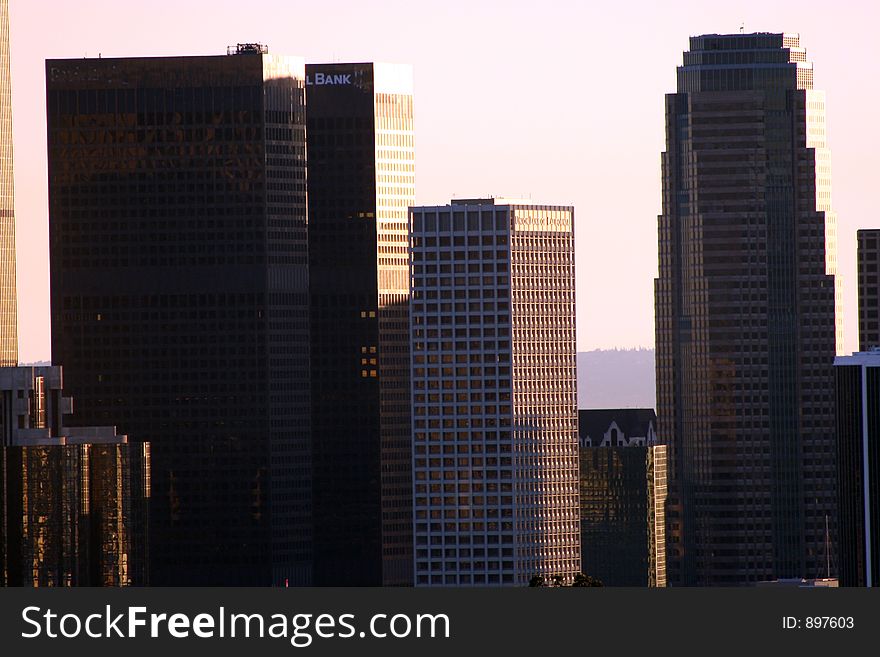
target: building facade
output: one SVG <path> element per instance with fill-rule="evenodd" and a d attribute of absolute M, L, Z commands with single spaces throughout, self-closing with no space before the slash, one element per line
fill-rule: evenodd
<path fill-rule="evenodd" d="M 880 229 L 863 229 L 857 231 L 857 266 L 858 300 L 859 342 L 859 352 L 866 352 L 876 347 L 880 347 L 880 288 L 878 288 L 878 266 L 880 266 Z"/>
<path fill-rule="evenodd" d="M 412 585 L 412 537 L 407 210 L 415 202 L 412 72 L 408 65 L 364 64 L 307 64 L 307 81 L 309 225 L 312 425 L 314 465 L 315 583 L 321 585 Z"/>
<path fill-rule="evenodd" d="M 239 44 L 227 56 L 53 60 L 46 62 L 51 280 L 52 360 L 65 366 L 67 390 L 77 398 L 79 421 L 97 424 L 111 419 L 132 439 L 153 441 L 151 582 L 157 585 L 308 585 L 312 580 L 307 218 L 305 168 L 305 71 L 302 59 L 271 55 L 260 44 Z"/>
<path fill-rule="evenodd" d="M 668 479 L 667 448 L 665 444 L 659 442 L 647 449 L 648 510 L 649 551 L 648 556 L 648 587 L 667 587 L 666 527 L 666 507 L 668 496 Z"/>
<path fill-rule="evenodd" d="M 880 586 L 880 351 L 876 350 L 836 358 L 835 362 L 837 410 L 838 507 L 839 581 L 841 586 Z"/>
<path fill-rule="evenodd" d="M 117 435 L 113 426 L 66 428 L 63 420 L 72 410 L 72 399 L 62 396 L 62 374 L 60 366 L 0 368 L 0 419 L 2 423 L 2 442 L 0 446 L 0 477 L 2 509 L 0 516 L 0 586 L 143 586 L 148 584 L 150 469 L 150 443 L 130 443 L 125 435 Z"/>
<path fill-rule="evenodd" d="M 834 525 L 836 504 L 833 377 L 833 359 L 842 342 L 836 272 L 836 219 L 830 204 L 830 158 L 824 130 L 825 95 L 813 89 L 813 70 L 797 35 L 758 33 L 693 37 L 678 72 L 677 92 L 666 96 L 666 150 L 662 158 L 663 211 L 659 218 L 659 276 L 655 282 L 658 430 L 668 446 L 667 565 L 670 585 L 745 585 L 759 581 L 825 576 L 827 521 Z"/>
<path fill-rule="evenodd" d="M 412 273 L 411 286 L 413 430 L 413 467 L 416 586 L 524 586 L 534 576 L 563 576 L 569 583 L 580 570 L 575 330 L 574 226 L 573 208 L 492 199 L 456 200 L 450 205 L 410 209 Z"/>
<path fill-rule="evenodd" d="M 655 430 L 656 416 L 653 409 L 596 409 L 578 411 L 580 470 L 580 491 L 581 559 L 583 572 L 600 580 L 606 586 L 624 586 L 643 587 L 656 584 L 657 555 L 653 554 L 654 528 L 651 518 L 655 468 L 650 467 L 657 438 Z"/>
<path fill-rule="evenodd" d="M 0 0 L 0 367 L 15 367 L 18 363 L 17 334 L 17 315 L 15 225 L 13 187 L 12 107 L 9 46 L 9 23 L 8 0 Z"/>

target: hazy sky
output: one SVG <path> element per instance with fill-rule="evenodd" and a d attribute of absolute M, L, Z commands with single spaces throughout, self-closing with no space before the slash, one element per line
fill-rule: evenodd
<path fill-rule="evenodd" d="M 703 2 L 446 1 L 218 0 L 10 0 L 18 263 L 20 360 L 49 359 L 49 325 L 44 60 L 48 58 L 224 54 L 227 45 L 254 41 L 268 44 L 273 53 L 305 56 L 306 61 L 388 61 L 414 64 L 415 80 L 417 203 L 444 203 L 454 196 L 501 195 L 531 198 L 538 202 L 574 204 L 576 216 L 579 349 L 653 345 L 653 280 L 657 269 L 656 217 L 660 210 L 660 154 L 664 146 L 663 94 L 674 91 L 676 68 L 692 34 L 746 31 L 797 31 L 815 67 L 815 88 L 827 91 L 828 134 L 832 155 L 833 204 L 839 216 L 840 268 L 844 276 L 847 350 L 856 349 L 855 229 L 880 226 L 877 204 L 880 102 L 876 48 L 880 1 L 782 2 L 743 0 L 733 3 Z"/>

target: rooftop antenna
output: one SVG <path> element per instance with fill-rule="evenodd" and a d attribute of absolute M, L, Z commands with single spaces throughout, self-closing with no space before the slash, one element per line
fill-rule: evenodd
<path fill-rule="evenodd" d="M 741 34 L 744 33 L 744 22 L 742 22 L 740 28 L 740 32 Z"/>

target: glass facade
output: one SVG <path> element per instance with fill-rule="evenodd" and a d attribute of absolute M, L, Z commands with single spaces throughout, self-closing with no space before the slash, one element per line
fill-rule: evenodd
<path fill-rule="evenodd" d="M 839 513 L 837 525 L 839 549 L 839 585 L 850 587 L 880 587 L 880 474 L 880 352 L 869 351 L 837 358 L 835 364 L 837 407 L 837 445 Z"/>
<path fill-rule="evenodd" d="M 580 483 L 582 568 L 585 573 L 599 579 L 606 586 L 627 586 L 644 587 L 648 585 L 648 497 L 646 469 L 648 447 L 644 446 L 596 447 L 582 448 L 580 455 Z"/>
<path fill-rule="evenodd" d="M 134 440 L 152 440 L 151 583 L 158 585 L 291 585 L 312 583 L 311 489 L 308 364 L 308 266 L 305 165 L 305 69 L 301 59 L 264 54 L 263 49 L 243 47 L 228 56 L 47 60 L 52 359 L 65 366 L 68 390 L 77 398 L 79 421 L 98 424 L 112 421 Z"/>
<path fill-rule="evenodd" d="M 410 209 L 412 269 L 411 284 L 413 431 L 413 481 L 415 540 L 415 584 L 419 586 L 524 586 L 534 576 L 562 575 L 569 583 L 580 568 L 575 341 L 573 208 L 504 203 L 498 199 L 453 201 L 453 205 Z"/>
<path fill-rule="evenodd" d="M 411 477 L 407 209 L 415 200 L 412 74 L 408 66 L 366 63 L 307 65 L 309 180 L 309 222 L 312 419 L 314 456 L 315 582 L 322 585 L 412 585 Z"/>
<path fill-rule="evenodd" d="M 130 443 L 125 435 L 117 435 L 114 426 L 70 427 L 62 423 L 72 413 L 72 400 L 62 395 L 63 385 L 61 367 L 0 367 L 0 560 L 0 586 L 123 586 L 148 584 L 150 469 L 150 443 Z"/>
<path fill-rule="evenodd" d="M 0 536 L 2 568 L 0 583 L 5 586 L 143 586 L 149 584 L 147 556 L 148 549 L 149 443 L 90 444 L 0 447 L 0 474 L 5 494 Z"/>
<path fill-rule="evenodd" d="M 15 260 L 15 224 L 13 190 L 13 157 L 11 89 L 9 47 L 9 23 L 8 0 L 0 0 L 0 367 L 15 367 L 18 363 L 17 332 L 17 302 Z"/>
<path fill-rule="evenodd" d="M 580 467 L 580 510 L 582 569 L 585 574 L 598 578 L 606 586 L 662 586 L 662 553 L 657 555 L 653 505 L 655 497 L 663 492 L 654 489 L 664 485 L 662 467 L 658 462 L 655 428 L 656 418 L 653 409 L 594 409 L 578 411 Z"/>
<path fill-rule="evenodd" d="M 836 221 L 830 206 L 830 164 L 825 139 L 823 94 L 812 89 L 812 68 L 796 34 L 757 34 L 694 36 L 678 73 L 678 93 L 666 95 L 666 151 L 662 157 L 663 211 L 659 219 L 659 277 L 655 280 L 658 429 L 668 446 L 667 565 L 670 585 L 742 585 L 768 580 L 825 576 L 826 554 L 825 525 L 836 521 L 836 480 L 832 361 L 842 341 L 836 273 Z"/>

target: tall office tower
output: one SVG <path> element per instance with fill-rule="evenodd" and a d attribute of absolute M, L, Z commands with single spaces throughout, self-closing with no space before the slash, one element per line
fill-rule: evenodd
<path fill-rule="evenodd" d="M 764 580 L 824 576 L 826 560 L 825 521 L 835 522 L 836 474 L 834 432 L 833 359 L 843 336 L 836 318 L 836 219 L 830 208 L 830 158 L 825 141 L 823 93 L 813 90 L 813 71 L 797 35 L 758 33 L 692 37 L 678 74 L 678 91 L 666 96 L 666 151 L 662 156 L 663 211 L 659 218 L 659 276 L 655 285 L 656 317 L 658 432 L 669 448 L 668 576 L 670 585 L 742 585 Z"/>
<path fill-rule="evenodd" d="M 0 367 L 16 366 L 18 362 L 17 335 L 17 319 L 15 225 L 13 193 L 13 156 L 11 88 L 9 46 L 9 20 L 7 0 L 0 0 Z"/>
<path fill-rule="evenodd" d="M 575 327 L 575 296 L 573 208 L 491 199 L 456 200 L 450 205 L 410 209 L 412 273 L 411 280 L 415 582 L 416 586 L 527 585 L 532 577 L 561 575 L 570 582 L 580 568 Z"/>
<path fill-rule="evenodd" d="M 839 582 L 841 586 L 880 586 L 880 349 L 836 358 L 835 365 L 837 400 L 838 492 Z"/>
<path fill-rule="evenodd" d="M 859 351 L 864 352 L 880 346 L 880 294 L 878 284 L 880 261 L 880 229 L 865 229 L 857 231 L 858 306 L 859 320 Z"/>
<path fill-rule="evenodd" d="M 582 570 L 587 574 L 597 578 L 606 586 L 623 586 L 646 587 L 652 579 L 651 546 L 654 528 L 650 522 L 652 474 L 648 472 L 649 457 L 657 440 L 655 429 L 656 417 L 653 409 L 583 409 L 578 411 L 580 467 L 580 509 Z"/>
<path fill-rule="evenodd" d="M 314 461 L 315 583 L 321 585 L 412 585 L 411 448 L 410 432 L 407 207 L 415 203 L 412 74 L 409 66 L 365 63 L 307 65 L 307 112 L 309 221 L 312 416 Z"/>
<path fill-rule="evenodd" d="M 302 59 L 271 55 L 259 44 L 240 44 L 224 56 L 55 60 L 47 61 L 52 362 L 65 365 L 67 390 L 77 398 L 79 418 L 92 424 L 111 419 L 133 439 L 153 442 L 152 584 L 229 585 L 310 584 L 311 573 L 308 363 L 306 191 L 305 186 L 305 73 Z"/>
<path fill-rule="evenodd" d="M 110 426 L 72 428 L 64 425 L 64 416 L 72 412 L 72 399 L 62 396 L 62 372 L 60 367 L 0 367 L 0 537 L 0 586 L 142 586 L 148 584 L 148 505 L 150 494 L 150 443 L 133 443 Z"/>

